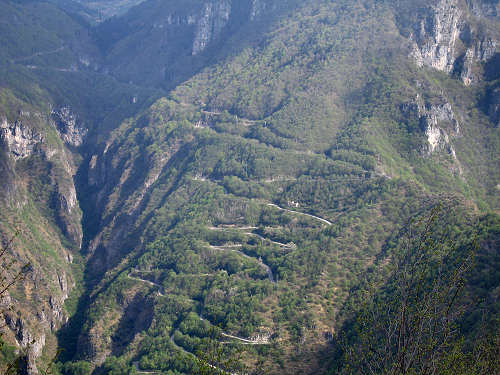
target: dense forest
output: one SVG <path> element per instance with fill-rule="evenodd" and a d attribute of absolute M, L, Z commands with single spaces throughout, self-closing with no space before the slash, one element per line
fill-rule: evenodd
<path fill-rule="evenodd" d="M 6 254 L 0 285 L 16 280 L 2 296 L 1 358 L 4 368 L 20 356 L 27 375 L 49 370 L 59 375 L 142 374 L 489 374 L 498 370 L 499 310 L 500 172 L 499 3 L 495 0 L 280 0 L 144 0 L 0 0 L 0 232 Z"/>

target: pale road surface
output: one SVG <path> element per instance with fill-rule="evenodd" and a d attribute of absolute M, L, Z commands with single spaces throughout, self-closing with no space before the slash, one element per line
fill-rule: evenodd
<path fill-rule="evenodd" d="M 190 352 L 189 352 L 180 346 L 176 344 L 174 338 L 174 334 L 172 334 L 170 338 L 170 339 L 175 347 L 182 352 L 188 355 L 193 357 L 197 360 L 199 360 L 197 356 Z M 208 364 L 209 367 L 218 370 L 220 370 L 225 371 L 210 364 Z M 240 374 L 234 373 L 228 373 L 231 375 L 238 375 Z"/>
<path fill-rule="evenodd" d="M 133 276 L 129 273 L 127 276 L 128 278 L 142 282 L 146 283 L 152 286 L 158 287 L 159 289 L 158 293 L 160 296 L 164 296 L 163 290 L 163 286 L 161 286 L 161 285 L 148 280 L 142 279 L 138 277 Z"/>
<path fill-rule="evenodd" d="M 264 344 L 265 342 L 257 340 L 251 340 L 239 337 L 224 333 L 221 334 L 226 337 L 231 338 L 250 344 L 256 345 L 260 344 Z M 146 283 L 152 286 L 155 286 L 159 288 L 164 288 L 162 286 L 151 281 L 132 276 L 129 274 L 129 278 L 142 282 Z M 172 334 L 171 339 L 174 343 L 176 345 Z M 159 292 L 159 295 L 163 296 L 163 293 Z M 185 351 L 183 348 L 179 347 L 178 348 L 183 350 Z M 202 316 L 199 320 L 203 320 Z M 255 260 L 255 258 L 248 257 L 250 258 Z M 218 251 L 221 248 L 217 248 Z M 208 275 L 212 275 L 210 274 L 205 274 Z M 241 253 L 244 255 L 246 254 Z M 185 352 L 188 353 L 190 352 Z"/>
<path fill-rule="evenodd" d="M 161 372 L 159 371 L 145 370 L 141 370 L 139 366 L 139 361 L 134 361 L 133 364 L 137 371 L 137 373 L 142 374 L 158 374 Z"/>
<path fill-rule="evenodd" d="M 318 220 L 330 226 L 331 225 L 333 225 L 333 223 L 327 220 L 314 215 L 309 214 L 284 208 L 283 208 L 275 204 L 269 203 L 266 205 L 272 207 L 288 212 L 293 213 L 310 217 Z"/>
<path fill-rule="evenodd" d="M 224 226 L 214 227 L 208 227 L 208 229 L 212 230 L 221 231 L 240 230 L 249 230 L 258 229 L 258 227 L 252 226 L 236 227 L 238 226 Z"/>
<path fill-rule="evenodd" d="M 208 227 L 209 230 L 220 231 L 241 230 L 253 230 L 258 229 L 258 227 L 252 226 L 236 227 L 238 226 L 230 227 L 232 226 L 222 227 L 215 227 L 211 226 L 213 227 Z M 268 241 L 271 243 L 278 245 L 282 247 L 291 248 L 292 246 L 288 244 L 281 243 L 264 237 L 256 233 L 250 232 L 242 232 L 247 235 L 256 237 L 262 240 L 263 241 Z"/>
<path fill-rule="evenodd" d="M 264 340 L 251 340 L 239 337 L 224 333 L 221 333 L 222 336 L 234 339 L 240 341 L 245 344 L 250 345 L 264 345 L 270 343 Z"/>
<path fill-rule="evenodd" d="M 243 338 L 224 333 L 220 333 L 225 337 L 231 338 L 242 342 L 248 345 L 261 345 L 268 344 L 268 342 L 250 340 Z M 174 334 L 170 335 L 170 339 L 173 344 L 175 348 L 184 353 L 197 359 L 197 356 L 180 346 L 176 343 L 174 338 Z M 141 370 L 139 366 L 139 361 L 134 361 L 133 363 L 138 373 L 143 374 L 159 374 L 161 371 Z M 156 283 L 136 277 L 132 276 L 129 273 L 127 276 L 131 279 L 146 283 L 153 286 L 163 289 L 163 287 Z M 158 291 L 159 296 L 163 296 L 163 292 Z M 210 368 L 219 369 L 214 366 L 209 364 Z M 247 256 L 243 253 L 240 254 L 252 259 L 256 259 Z M 230 375 L 238 375 L 240 374 L 234 373 L 230 373 Z M 204 319 L 200 317 L 200 321 Z M 263 265 L 260 261 L 259 263 Z"/>
<path fill-rule="evenodd" d="M 265 268 L 268 275 L 268 277 L 271 282 L 275 282 L 274 277 L 274 276 L 270 267 L 264 263 L 260 261 L 254 257 L 252 257 L 242 252 L 243 251 L 236 250 L 233 248 L 239 248 L 243 246 L 241 245 L 217 246 L 214 246 L 210 245 L 210 248 L 214 250 L 221 251 L 232 251 L 237 253 L 248 259 L 254 260 L 258 262 L 263 268 Z"/>
<path fill-rule="evenodd" d="M 28 60 L 37 57 L 41 56 L 46 55 L 57 53 L 65 49 L 65 47 L 63 46 L 53 50 L 45 51 L 38 52 L 32 55 L 24 57 L 12 59 L 11 58 L 11 62 L 18 62 Z"/>
<path fill-rule="evenodd" d="M 260 235 L 256 233 L 250 232 L 244 232 L 244 234 L 256 237 L 260 239 L 265 242 L 268 241 L 271 243 L 278 245 L 281 247 L 290 248 L 292 248 L 292 246 L 288 244 L 286 244 L 271 240 Z"/>

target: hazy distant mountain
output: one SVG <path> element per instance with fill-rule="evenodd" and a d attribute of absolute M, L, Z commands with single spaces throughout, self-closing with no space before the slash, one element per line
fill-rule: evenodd
<path fill-rule="evenodd" d="M 97 22 L 101 22 L 108 18 L 121 15 L 127 12 L 130 8 L 135 6 L 144 1 L 145 0 L 56 0 L 66 6 L 71 3 L 78 3 L 82 4 L 85 8 L 89 10 L 91 15 L 93 16 L 93 20 Z"/>

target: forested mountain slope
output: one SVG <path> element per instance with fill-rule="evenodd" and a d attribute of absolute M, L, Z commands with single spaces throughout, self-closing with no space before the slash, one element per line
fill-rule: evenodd
<path fill-rule="evenodd" d="M 15 262 L 11 270 L 2 269 L 3 282 L 8 281 L 24 264 L 29 263 L 31 270 L 23 282 L 16 285 L 2 302 L 6 327 L 4 339 L 27 351 L 27 369 L 33 374 L 36 370 L 35 358 L 41 358 L 45 361 L 55 355 L 57 348 L 56 333 L 66 322 L 70 314 L 74 312 L 83 274 L 84 261 L 80 255 L 83 233 L 81 222 L 82 216 L 74 180 L 82 157 L 82 144 L 95 142 L 99 136 L 104 137 L 110 126 L 134 113 L 160 94 L 156 91 L 120 83 L 111 78 L 93 72 L 87 68 L 86 57 L 97 53 L 89 36 L 90 30 L 80 20 L 47 3 L 1 1 L 0 92 L 0 127 L 2 188 L 0 193 L 1 231 L 4 244 L 15 236 L 11 249 L 11 260 Z M 3 347 L 4 354 L 9 358 L 11 347 Z"/>
<path fill-rule="evenodd" d="M 498 241 L 500 114 L 498 42 L 500 38 L 498 1 L 427 0 L 411 1 L 277 1 L 269 0 L 145 1 L 125 14 L 92 26 L 67 2 L 1 1 L 2 8 L 11 13 L 1 24 L 2 90 L 2 172 L 8 182 L 3 189 L 2 231 L 7 238 L 17 225 L 29 234 L 42 228 L 47 251 L 57 248 L 53 261 L 33 262 L 43 275 L 66 274 L 71 285 L 58 301 L 61 319 L 46 332 L 58 333 L 59 344 L 64 350 L 57 369 L 65 374 L 150 372 L 187 375 L 197 370 L 199 352 L 206 352 L 210 343 L 220 342 L 225 357 L 241 357 L 232 372 L 276 374 L 323 373 L 342 368 L 332 337 L 354 311 L 360 289 L 391 265 L 399 234 L 411 216 L 427 214 L 441 200 L 457 199 L 462 215 L 450 225 L 465 248 L 468 233 L 481 233 L 479 275 L 498 264 Z M 483 283 L 473 277 L 469 289 L 489 298 L 488 320 L 498 316 L 498 278 L 496 274 Z M 41 39 L 18 44 L 11 19 L 30 20 L 28 30 Z M 41 278 L 34 283 L 40 291 L 37 299 L 53 305 L 54 294 L 44 292 L 58 283 Z M 20 238 L 19 259 L 31 258 L 41 240 Z M 64 25 L 54 29 L 41 11 L 47 8 Z M 473 341 L 479 327 L 464 324 L 463 334 Z M 41 356 L 43 343 L 31 355 L 31 373 L 35 357 Z M 36 304 L 22 309 L 36 315 Z M 78 290 L 63 308 L 71 289 Z"/>

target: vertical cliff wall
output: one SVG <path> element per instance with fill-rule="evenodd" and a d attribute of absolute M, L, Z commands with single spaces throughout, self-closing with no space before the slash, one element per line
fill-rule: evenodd
<path fill-rule="evenodd" d="M 1 303 L 4 337 L 27 354 L 26 366 L 29 374 L 37 374 L 37 362 L 44 352 L 49 355 L 55 355 L 55 333 L 68 320 L 68 314 L 63 306 L 75 285 L 76 278 L 72 264 L 74 256 L 78 256 L 82 240 L 81 213 L 73 180 L 76 170 L 72 154 L 67 147 L 80 144 L 85 132 L 68 107 L 50 111 L 50 107 L 34 107 L 17 99 L 6 91 L 1 92 L 3 104 L 0 108 L 0 150 L 3 167 L 0 172 L 4 186 L 0 200 L 0 237 L 4 243 L 19 230 L 19 234 L 15 239 L 7 256 L 15 263 L 11 270 L 2 269 L 2 276 L 8 280 L 25 264 L 31 264 L 25 278 L 10 288 Z"/>
<path fill-rule="evenodd" d="M 396 15 L 402 33 L 409 39 L 411 46 L 411 51 L 410 55 L 418 66 L 430 67 L 457 76 L 466 85 L 474 84 L 481 80 L 483 75 L 483 65 L 492 59 L 499 51 L 500 31 L 496 22 L 498 4 L 494 1 L 471 0 L 466 2 L 462 0 L 449 0 L 425 1 L 399 3 L 400 14 Z"/>

